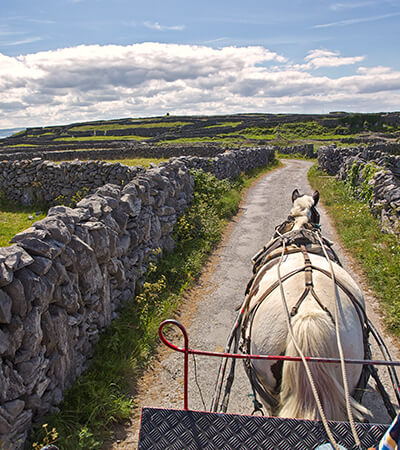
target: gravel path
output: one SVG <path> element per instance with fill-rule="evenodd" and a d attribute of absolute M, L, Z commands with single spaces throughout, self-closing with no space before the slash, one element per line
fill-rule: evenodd
<path fill-rule="evenodd" d="M 236 316 L 235 308 L 242 302 L 246 285 L 251 276 L 252 269 L 251 258 L 272 236 L 275 227 L 286 219 L 291 206 L 291 193 L 297 187 L 300 192 L 311 194 L 311 189 L 307 181 L 306 174 L 312 163 L 299 160 L 285 160 L 285 167 L 268 173 L 249 190 L 240 212 L 231 223 L 221 244 L 213 256 L 196 288 L 189 293 L 178 318 L 188 331 L 190 348 L 217 351 L 223 350 Z M 152 366 L 140 381 L 137 401 L 139 408 L 146 406 L 165 407 L 183 409 L 183 356 L 162 346 Z M 209 410 L 214 390 L 220 359 L 205 357 L 196 357 L 197 384 L 195 378 L 195 369 L 192 357 L 190 361 L 189 409 Z M 247 414 L 252 412 L 251 389 L 241 362 L 238 362 L 229 405 L 228 412 Z M 334 247 L 346 269 L 350 272 L 361 286 L 365 285 L 356 266 L 350 258 L 346 256 L 338 243 L 338 239 L 321 205 L 318 209 L 321 215 L 322 233 L 336 243 Z M 116 430 L 117 441 L 105 446 L 104 449 L 132 449 L 137 447 L 140 409 L 127 427 Z M 369 384 L 364 404 L 374 411 L 372 422 L 387 423 L 391 421 L 379 397 L 374 388 L 374 383 Z M 381 330 L 379 319 L 379 309 L 376 301 L 364 287 L 364 292 L 368 306 L 368 315 L 374 324 Z M 384 335 L 385 340 L 390 348 L 394 348 L 394 344 L 390 338 Z M 179 333 L 170 337 L 175 343 L 179 344 Z M 399 359 L 397 354 L 392 354 L 394 358 Z"/>

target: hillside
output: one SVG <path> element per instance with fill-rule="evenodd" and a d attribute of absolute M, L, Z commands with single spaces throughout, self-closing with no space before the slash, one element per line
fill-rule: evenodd
<path fill-rule="evenodd" d="M 70 157 L 68 151 L 114 149 L 137 149 L 144 155 L 148 148 L 156 146 L 170 147 L 180 145 L 204 145 L 205 143 L 227 147 L 274 144 L 284 146 L 311 143 L 317 146 L 328 143 L 343 145 L 358 143 L 398 142 L 400 138 L 400 113 L 382 113 L 366 114 L 335 112 L 323 115 L 303 114 L 241 114 L 214 116 L 167 116 L 137 119 L 129 118 L 113 120 L 78 123 L 56 126 L 28 128 L 4 139 L 0 139 L 0 155 L 5 159 L 14 154 L 25 153 L 31 157 L 36 152 L 66 152 L 66 157 Z"/>

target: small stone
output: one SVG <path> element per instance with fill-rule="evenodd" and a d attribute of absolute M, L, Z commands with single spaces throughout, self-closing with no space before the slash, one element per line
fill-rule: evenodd
<path fill-rule="evenodd" d="M 10 342 L 9 335 L 8 333 L 4 333 L 0 328 L 0 356 L 6 354 L 10 346 Z"/>
<path fill-rule="evenodd" d="M 5 324 L 9 324 L 11 321 L 11 316 L 12 300 L 7 293 L 2 290 L 0 290 L 0 323 Z"/>

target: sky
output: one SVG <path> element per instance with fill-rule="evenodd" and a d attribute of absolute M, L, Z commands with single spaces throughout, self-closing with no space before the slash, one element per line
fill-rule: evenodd
<path fill-rule="evenodd" d="M 0 0 L 0 128 L 10 128 L 55 125 L 94 120 L 171 115 L 249 113 L 327 113 L 331 111 L 373 112 L 400 111 L 400 0 L 167 0 Z"/>

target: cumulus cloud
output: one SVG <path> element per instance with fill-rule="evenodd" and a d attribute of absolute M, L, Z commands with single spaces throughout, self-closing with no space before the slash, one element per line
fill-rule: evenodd
<path fill-rule="evenodd" d="M 400 73 L 386 67 L 367 68 L 356 66 L 365 58 L 361 56 L 342 56 L 337 52 L 326 50 L 310 50 L 303 65 L 294 66 L 285 57 L 260 46 L 211 48 L 204 46 L 152 43 L 144 43 L 127 46 L 107 45 L 109 46 L 87 45 L 12 57 L 0 54 L 0 128 L 9 128 L 132 116 L 159 115 L 168 112 L 175 114 L 219 114 L 233 112 L 320 112 L 326 110 L 342 110 L 365 111 L 398 109 L 400 102 Z M 312 74 L 314 68 L 337 67 L 346 64 L 355 65 L 354 75 L 337 78 Z"/>
<path fill-rule="evenodd" d="M 332 51 L 320 49 L 316 49 L 308 52 L 307 56 L 305 58 L 306 63 L 303 67 L 308 69 L 309 68 L 334 67 L 353 64 L 363 61 L 365 58 L 364 56 L 346 57 L 341 56 L 339 52 Z"/>

